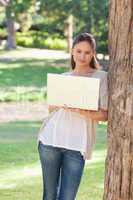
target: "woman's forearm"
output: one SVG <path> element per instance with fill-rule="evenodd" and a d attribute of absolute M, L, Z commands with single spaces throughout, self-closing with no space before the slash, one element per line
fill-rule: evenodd
<path fill-rule="evenodd" d="M 103 110 L 98 110 L 100 111 L 88 111 L 86 114 L 86 116 L 89 120 L 91 117 L 92 120 L 97 121 L 107 121 L 108 117 L 108 112 Z"/>
<path fill-rule="evenodd" d="M 108 117 L 108 111 L 106 111 L 101 109 L 98 111 L 94 111 L 81 109 L 71 108 L 67 108 L 65 109 L 73 112 L 76 112 L 82 115 L 87 119 L 91 119 L 98 122 L 99 121 L 107 121 Z"/>

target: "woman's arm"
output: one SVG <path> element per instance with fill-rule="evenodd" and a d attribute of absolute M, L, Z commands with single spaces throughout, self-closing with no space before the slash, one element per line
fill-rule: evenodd
<path fill-rule="evenodd" d="M 98 122 L 99 121 L 107 121 L 108 119 L 108 111 L 101 109 L 97 111 L 86 110 L 73 108 L 65 108 L 73 112 L 76 112 L 82 115 L 87 119 L 91 119 Z"/>
<path fill-rule="evenodd" d="M 87 119 L 91 119 L 98 122 L 99 121 L 107 121 L 108 119 L 108 111 L 101 109 L 97 111 L 87 110 L 80 109 L 74 108 L 70 108 L 65 106 L 61 106 L 49 105 L 49 112 L 53 112 L 55 110 L 59 110 L 57 109 L 63 108 L 70 111 L 75 112 L 76 112 L 82 115 Z"/>
<path fill-rule="evenodd" d="M 108 119 L 108 111 L 100 109 L 99 111 L 89 111 L 86 113 L 86 117 L 89 118 L 90 118 L 95 121 L 107 121 Z"/>

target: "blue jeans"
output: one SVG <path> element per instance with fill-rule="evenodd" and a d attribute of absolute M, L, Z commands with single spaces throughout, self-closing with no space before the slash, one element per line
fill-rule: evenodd
<path fill-rule="evenodd" d="M 80 183 L 85 162 L 83 157 L 81 153 L 79 151 L 71 150 L 66 149 L 42 144 L 40 141 L 38 147 L 40 158 L 42 170 L 43 178 L 43 200 L 75 200 L 78 189 Z"/>

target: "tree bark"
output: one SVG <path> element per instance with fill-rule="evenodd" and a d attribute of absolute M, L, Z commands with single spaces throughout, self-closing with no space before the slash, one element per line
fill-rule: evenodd
<path fill-rule="evenodd" d="M 7 6 L 9 1 L 7 0 L 0 0 L 0 5 L 5 6 Z"/>
<path fill-rule="evenodd" d="M 90 20 L 88 29 L 90 33 L 92 33 L 92 29 L 94 26 L 94 22 L 93 9 L 93 0 L 90 0 L 88 1 L 89 5 L 89 14 L 90 12 L 89 16 Z"/>
<path fill-rule="evenodd" d="M 104 195 L 103 200 L 133 200 L 133 0 L 110 0 L 109 27 L 109 41 L 110 63 L 108 78 L 109 78 L 109 105 L 108 128 L 108 146 L 105 170 L 105 174 Z"/>
<path fill-rule="evenodd" d="M 11 2 L 13 1 L 10 1 L 8 5 L 6 7 L 6 16 L 7 30 L 8 34 L 6 47 L 8 50 L 15 49 L 16 49 L 16 33 L 14 19 L 12 15 L 12 7 Z"/>
<path fill-rule="evenodd" d="M 71 52 L 73 39 L 73 15 L 69 15 L 69 16 L 66 22 L 66 29 L 67 43 L 67 49 L 69 53 Z"/>

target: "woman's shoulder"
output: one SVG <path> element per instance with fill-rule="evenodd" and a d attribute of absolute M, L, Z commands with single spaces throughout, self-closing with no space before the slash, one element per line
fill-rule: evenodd
<path fill-rule="evenodd" d="M 100 69 L 95 70 L 92 74 L 92 77 L 101 78 L 106 78 L 108 73 L 109 72 L 104 71 Z M 72 71 L 68 71 L 61 74 L 62 75 L 72 75 Z M 90 77 L 90 74 L 89 75 Z"/>
<path fill-rule="evenodd" d="M 61 75 L 71 75 L 73 73 L 70 71 L 66 71 L 68 72 L 61 73 Z"/>
<path fill-rule="evenodd" d="M 99 69 L 95 71 L 101 75 L 107 75 L 108 73 L 109 72 Z"/>
<path fill-rule="evenodd" d="M 106 78 L 108 74 L 108 72 L 100 69 L 99 69 L 95 71 L 94 76 L 101 78 Z"/>

